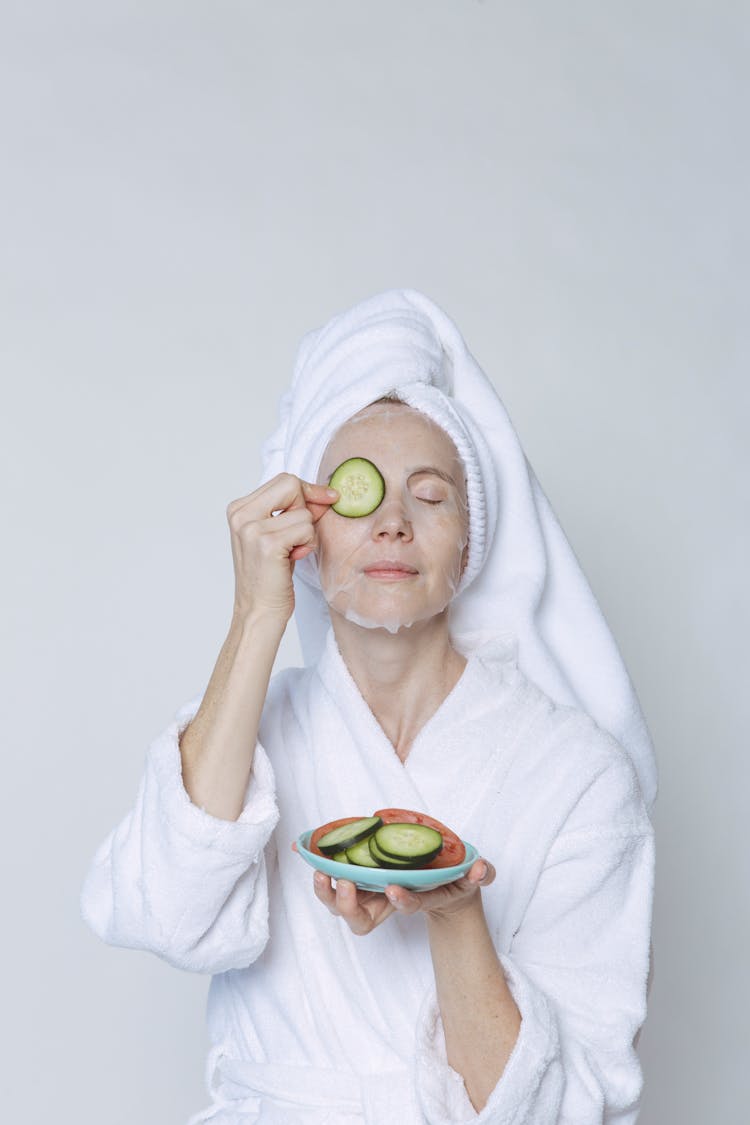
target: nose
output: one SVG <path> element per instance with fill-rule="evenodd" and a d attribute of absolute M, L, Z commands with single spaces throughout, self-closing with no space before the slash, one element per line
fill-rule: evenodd
<path fill-rule="evenodd" d="M 385 535 L 390 538 L 399 537 L 409 540 L 413 537 L 413 531 L 403 503 L 397 496 L 388 500 L 384 500 L 374 513 L 374 521 L 372 533 L 373 538 L 377 540 Z"/>

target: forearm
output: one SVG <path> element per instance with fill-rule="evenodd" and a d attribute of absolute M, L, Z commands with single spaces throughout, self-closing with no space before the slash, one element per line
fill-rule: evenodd
<path fill-rule="evenodd" d="M 517 1039 L 521 1022 L 521 1015 L 509 989 L 487 926 L 480 891 L 461 912 L 441 916 L 428 914 L 428 931 L 439 1006 L 450 1067 L 462 1075 L 468 1095 L 475 1109 L 481 1111 L 501 1076 Z"/>
<path fill-rule="evenodd" d="M 193 803 L 220 819 L 235 820 L 240 815 L 250 775 L 262 712 L 276 654 L 286 626 L 286 621 L 267 615 L 233 617 L 229 633 L 219 655 L 200 708 L 180 738 L 183 784 Z"/>

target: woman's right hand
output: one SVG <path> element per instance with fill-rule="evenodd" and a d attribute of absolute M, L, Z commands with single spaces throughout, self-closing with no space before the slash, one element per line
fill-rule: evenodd
<path fill-rule="evenodd" d="M 294 611 L 294 591 L 292 577 L 295 561 L 316 550 L 318 545 L 315 524 L 339 497 L 337 490 L 330 492 L 326 485 L 314 484 L 282 471 L 249 495 L 230 502 L 227 509 L 235 577 L 234 615 L 240 618 L 256 612 L 275 614 L 286 623 Z"/>

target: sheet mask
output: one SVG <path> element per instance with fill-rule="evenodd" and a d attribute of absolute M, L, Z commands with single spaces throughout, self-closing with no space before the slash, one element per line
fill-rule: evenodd
<path fill-rule="evenodd" d="M 348 459 L 360 456 L 374 463 L 384 480 L 385 492 L 381 503 L 366 516 L 348 517 L 330 508 L 315 525 L 320 545 L 316 554 L 317 578 L 328 608 L 367 629 L 384 628 L 392 634 L 444 612 L 455 597 L 467 559 L 469 519 L 463 465 L 451 438 L 428 417 L 406 405 L 377 402 L 346 422 L 331 438 L 316 476 L 317 483 L 328 484 L 334 469 Z M 416 571 L 408 577 L 366 573 L 373 563 L 402 563 Z M 456 483 L 442 478 L 442 472 Z"/>
<path fill-rule="evenodd" d="M 464 466 L 468 509 L 468 558 L 447 613 L 452 646 L 465 656 L 486 646 L 516 647 L 519 668 L 557 703 L 582 709 L 622 744 L 633 762 L 648 812 L 657 796 L 657 769 L 650 733 L 619 649 L 576 557 L 528 461 L 499 394 L 468 349 L 456 325 L 438 305 L 414 289 L 392 289 L 363 300 L 302 337 L 290 386 L 281 398 L 278 426 L 263 445 L 260 485 L 284 470 L 308 481 L 316 481 L 328 443 L 347 421 L 384 396 L 393 395 L 431 419 L 450 437 Z M 305 666 L 319 661 L 331 623 L 327 601 L 351 593 L 355 587 L 331 576 L 324 595 L 314 554 L 308 554 L 294 566 L 295 618 Z M 378 591 L 379 601 L 351 599 L 347 611 L 368 628 L 400 629 L 419 619 L 414 604 L 407 608 L 396 601 L 405 590 Z M 391 466 L 389 501 L 400 495 L 405 506 L 403 477 Z M 350 568 L 362 557 L 361 539 L 348 552 Z M 389 444 L 381 450 L 368 449 L 375 465 L 384 461 Z M 382 537 L 392 547 L 419 540 Z M 368 456 L 365 446 L 351 450 L 352 455 Z M 400 472 L 412 463 L 405 452 Z"/>

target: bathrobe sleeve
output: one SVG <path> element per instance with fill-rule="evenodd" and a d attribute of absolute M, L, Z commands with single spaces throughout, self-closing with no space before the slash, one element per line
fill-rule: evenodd
<path fill-rule="evenodd" d="M 260 955 L 268 939 L 268 900 L 265 849 L 278 818 L 273 771 L 263 746 L 257 743 L 243 811 L 235 822 L 217 819 L 192 803 L 182 783 L 179 737 L 198 711 L 202 696 L 180 707 L 170 725 L 149 745 L 144 772 L 133 808 L 101 844 L 87 873 L 81 896 L 82 917 L 94 932 L 109 944 L 152 951 L 175 967 L 209 974 L 249 965 Z"/>
<path fill-rule="evenodd" d="M 483 1110 L 477 1114 L 468 1098 L 462 1079 L 447 1063 L 444 1035 L 435 993 L 425 999 L 417 1027 L 417 1085 L 426 1119 L 432 1125 L 598 1125 L 631 1125 L 637 1118 L 643 1081 L 633 1042 L 646 1016 L 654 874 L 654 835 L 631 764 L 621 756 L 593 781 L 566 826 L 554 840 L 509 954 L 499 956 L 510 990 L 522 1016 L 520 1032 L 506 1067 Z"/>

